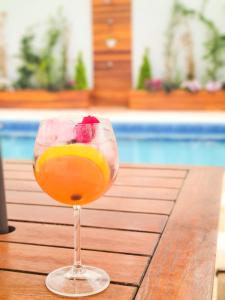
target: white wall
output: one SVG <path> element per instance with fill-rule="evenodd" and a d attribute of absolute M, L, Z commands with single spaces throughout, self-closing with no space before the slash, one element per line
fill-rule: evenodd
<path fill-rule="evenodd" d="M 92 0 L 0 0 L 0 11 L 6 11 L 8 15 L 6 26 L 6 37 L 8 56 L 8 72 L 10 79 L 15 79 L 16 74 L 15 71 L 19 61 L 15 57 L 18 52 L 19 41 L 26 28 L 33 24 L 41 31 L 44 27 L 40 25 L 52 14 L 53 16 L 59 6 L 63 7 L 64 13 L 71 25 L 71 44 L 69 56 L 71 67 L 71 73 L 74 66 L 74 59 L 77 53 L 81 50 L 84 55 L 84 59 L 86 64 L 90 86 L 93 84 L 92 33 L 91 22 L 92 24 L 91 13 Z M 162 77 L 164 73 L 164 59 L 163 55 L 164 51 L 165 33 L 169 19 L 173 0 L 132 0 L 132 4 L 133 56 L 132 66 L 133 72 L 133 83 L 135 84 L 143 52 L 146 47 L 150 48 L 154 77 Z M 202 59 L 203 52 L 202 43 L 205 31 L 199 24 L 193 23 L 192 27 L 194 34 L 195 48 L 194 50 L 197 63 L 197 75 L 200 79 L 205 69 L 205 65 Z M 212 18 L 223 32 L 225 32 L 224 22 L 225 12 L 225 0 L 209 0 L 206 12 L 208 17 Z M 183 0 L 183 2 L 189 6 L 196 8 L 200 7 L 203 0 Z M 183 58 L 181 54 L 181 63 L 180 68 L 182 69 Z"/>
<path fill-rule="evenodd" d="M 57 8 L 62 7 L 65 15 L 67 18 L 71 27 L 71 43 L 69 51 L 70 73 L 74 67 L 74 60 L 78 52 L 82 51 L 84 56 L 84 60 L 86 64 L 89 84 L 92 86 L 92 71 L 93 67 L 92 58 L 92 41 L 91 34 L 92 36 L 91 27 L 91 0 L 14 0 L 0 0 L 0 11 L 3 11 L 7 12 L 6 33 L 5 35 L 6 39 L 8 58 L 8 74 L 10 79 L 15 79 L 16 75 L 15 71 L 18 65 L 18 61 L 16 58 L 16 54 L 18 54 L 18 48 L 20 39 L 26 28 L 27 28 L 34 24 L 39 31 L 43 31 L 43 23 L 47 20 L 49 16 L 56 14 Z"/>

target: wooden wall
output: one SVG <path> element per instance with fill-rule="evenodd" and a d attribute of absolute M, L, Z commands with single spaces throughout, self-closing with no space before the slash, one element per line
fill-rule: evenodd
<path fill-rule="evenodd" d="M 104 105 L 128 105 L 128 99 L 129 91 L 131 88 L 131 0 L 93 0 L 93 28 L 94 72 L 94 85 L 93 98 L 95 104 Z M 112 38 L 117 41 L 115 47 L 111 48 L 107 47 L 106 39 Z"/>

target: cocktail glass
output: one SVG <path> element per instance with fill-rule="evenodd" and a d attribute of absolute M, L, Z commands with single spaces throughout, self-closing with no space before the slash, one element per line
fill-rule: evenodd
<path fill-rule="evenodd" d="M 81 206 L 91 202 L 97 199 L 107 191 L 115 178 L 118 170 L 118 154 L 116 141 L 110 121 L 105 119 L 98 120 L 94 117 L 88 116 L 88 117 L 72 119 L 53 119 L 42 121 L 39 128 L 35 143 L 34 152 L 34 172 L 37 182 L 43 190 L 54 199 L 64 204 L 72 206 L 74 211 L 74 261 L 72 266 L 66 266 L 55 270 L 48 274 L 46 281 L 46 285 L 49 290 L 59 295 L 71 297 L 78 297 L 92 295 L 102 291 L 107 288 L 110 282 L 109 275 L 103 270 L 93 266 L 82 265 L 81 261 L 80 238 L 80 214 Z"/>

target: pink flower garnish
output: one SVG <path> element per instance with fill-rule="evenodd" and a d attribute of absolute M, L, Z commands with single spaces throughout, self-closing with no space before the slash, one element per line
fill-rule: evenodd
<path fill-rule="evenodd" d="M 95 124 L 100 123 L 100 121 L 96 118 L 92 116 L 86 116 L 88 117 L 84 117 L 81 123 L 79 123 L 75 126 L 76 142 L 85 143 L 89 143 L 95 136 L 96 131 L 94 123 Z"/>
<path fill-rule="evenodd" d="M 96 117 L 92 116 L 89 115 L 89 116 L 83 118 L 82 123 L 83 124 L 93 124 L 100 123 L 100 122 Z"/>

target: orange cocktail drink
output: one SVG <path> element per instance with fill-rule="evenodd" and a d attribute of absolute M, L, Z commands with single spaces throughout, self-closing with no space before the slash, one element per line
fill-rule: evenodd
<path fill-rule="evenodd" d="M 77 143 L 79 144 L 73 144 L 58 146 L 53 146 L 44 151 L 38 158 L 35 165 L 35 176 L 37 181 L 44 191 L 56 200 L 57 200 L 68 205 L 84 205 L 96 199 L 103 194 L 111 181 L 111 177 L 109 165 L 103 154 L 93 146 Z"/>

